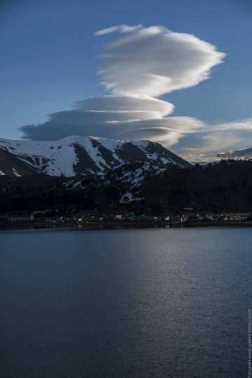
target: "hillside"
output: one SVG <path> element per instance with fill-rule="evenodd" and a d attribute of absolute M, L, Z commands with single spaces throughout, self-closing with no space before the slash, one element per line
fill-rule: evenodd
<path fill-rule="evenodd" d="M 186 168 L 169 167 L 163 168 L 144 162 L 129 163 L 121 166 L 102 175 L 92 174 L 68 178 L 51 176 L 38 175 L 35 180 L 31 176 L 18 177 L 0 176 L 0 212 L 21 210 L 26 211 L 32 211 L 38 209 L 53 209 L 62 212 L 89 211 L 101 214 L 117 211 L 133 211 L 139 213 L 164 214 L 182 212 L 186 208 L 190 208 L 197 212 L 220 212 L 224 211 L 239 212 L 252 212 L 252 161 L 223 161 L 222 162 L 203 166 L 197 166 Z"/>
<path fill-rule="evenodd" d="M 86 137 L 70 137 L 57 141 L 48 141 L 12 140 L 0 139 L 0 169 L 1 175 L 22 176 L 29 174 L 42 174 L 52 176 L 58 176 L 71 177 L 88 174 L 103 174 L 122 165 L 138 161 L 139 162 L 154 163 L 160 167 L 175 166 L 182 168 L 189 167 L 189 163 L 171 152 L 160 144 L 148 141 L 136 141 L 134 142 L 100 138 Z"/>

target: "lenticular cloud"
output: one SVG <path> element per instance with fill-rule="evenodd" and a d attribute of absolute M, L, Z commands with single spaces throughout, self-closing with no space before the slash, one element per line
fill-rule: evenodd
<path fill-rule="evenodd" d="M 107 91 L 107 95 L 99 98 L 86 99 L 78 103 L 76 109 L 51 114 L 48 121 L 42 124 L 25 126 L 22 128 L 25 138 L 46 140 L 63 138 L 72 135 L 92 136 L 127 139 L 148 139 L 160 142 L 168 146 L 176 144 L 181 138 L 202 128 L 204 124 L 196 119 L 188 117 L 172 117 L 174 105 L 159 98 L 165 94 L 177 90 L 194 86 L 209 78 L 211 69 L 216 65 L 222 63 L 225 55 L 217 51 L 216 47 L 189 34 L 176 33 L 160 26 L 144 27 L 140 25 L 133 26 L 119 25 L 96 31 L 96 37 L 112 39 L 105 47 L 98 76 L 101 83 Z"/>
<path fill-rule="evenodd" d="M 212 68 L 223 61 L 225 55 L 217 51 L 216 47 L 192 35 L 183 33 L 175 33 L 163 27 L 155 26 L 145 28 L 140 26 L 132 27 L 127 27 L 124 25 L 101 30 L 96 33 L 98 36 L 116 33 L 117 39 L 106 46 L 103 56 L 103 63 L 99 75 L 105 88 L 110 91 L 115 95 L 160 97 L 162 95 L 177 90 L 194 86 L 207 79 Z"/>

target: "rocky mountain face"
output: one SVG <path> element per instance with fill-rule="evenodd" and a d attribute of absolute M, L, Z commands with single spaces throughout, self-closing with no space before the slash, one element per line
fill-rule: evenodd
<path fill-rule="evenodd" d="M 148 141 L 120 141 L 109 139 L 89 137 L 70 137 L 57 141 L 37 141 L 22 140 L 16 141 L 12 140 L 0 139 L 0 175 L 5 176 L 20 177 L 39 174 L 57 177 L 73 177 L 87 175 L 103 175 L 116 170 L 123 166 L 128 166 L 137 162 L 143 166 L 145 170 L 158 171 L 165 168 L 170 167 L 186 168 L 191 166 L 190 164 L 167 149 L 160 144 Z M 137 174 L 137 171 L 131 174 Z"/>
<path fill-rule="evenodd" d="M 0 148 L 0 176 L 21 177 L 36 174 L 36 169 L 32 166 L 21 159 L 18 158 L 7 150 L 5 149 Z"/>

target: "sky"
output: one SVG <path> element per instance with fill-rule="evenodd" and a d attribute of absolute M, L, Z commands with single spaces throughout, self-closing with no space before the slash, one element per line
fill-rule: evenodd
<path fill-rule="evenodd" d="M 196 159 L 219 152 L 252 146 L 252 81 L 251 64 L 252 6 L 250 0 L 141 0 L 137 1 L 113 0 L 40 0 L 0 0 L 0 125 L 2 138 L 56 139 L 70 135 L 84 135 L 128 139 L 148 138 L 160 142 L 186 157 Z"/>

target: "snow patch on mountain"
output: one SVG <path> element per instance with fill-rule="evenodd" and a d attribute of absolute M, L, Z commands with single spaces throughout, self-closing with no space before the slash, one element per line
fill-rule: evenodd
<path fill-rule="evenodd" d="M 177 165 L 183 167 L 189 164 L 182 159 L 173 154 L 160 144 L 147 141 L 125 141 L 102 138 L 72 136 L 56 141 L 7 140 L 5 139 L 0 139 L 0 148 L 36 170 L 40 173 L 52 176 L 60 176 L 71 177 L 89 173 L 102 174 L 108 170 L 113 169 L 130 161 L 136 161 L 157 162 L 162 165 Z M 17 176 L 18 171 L 12 173 Z M 4 171 L 0 165 L 0 170 Z"/>

